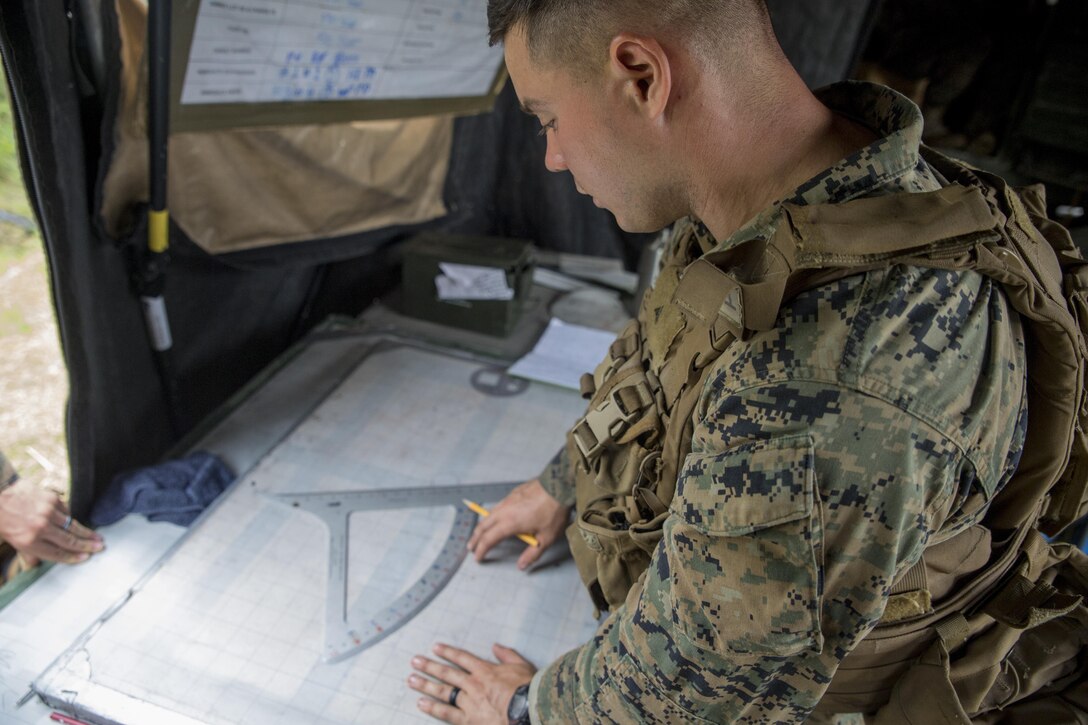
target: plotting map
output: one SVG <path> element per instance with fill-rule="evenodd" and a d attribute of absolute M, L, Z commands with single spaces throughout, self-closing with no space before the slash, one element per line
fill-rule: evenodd
<path fill-rule="evenodd" d="M 564 432 L 585 406 L 576 394 L 546 385 L 531 384 L 516 394 L 490 395 L 483 384 L 496 375 L 479 363 L 407 346 L 391 346 L 374 352 L 303 422 L 232 487 L 127 601 L 91 630 L 34 684 L 50 703 L 96 721 L 142 723 L 294 724 L 431 722 L 416 709 L 418 694 L 406 687 L 410 659 L 440 641 L 464 646 L 487 656 L 493 641 L 514 647 L 540 666 L 591 637 L 597 623 L 572 561 L 562 558 L 529 574 L 517 571 L 514 561 L 523 544 L 510 541 L 482 566 L 469 557 L 428 605 L 394 633 L 343 661 L 328 665 L 323 658 L 329 536 L 318 518 L 274 499 L 275 494 L 448 486 L 524 479 L 536 474 L 561 444 Z M 418 582 L 446 543 L 458 512 L 453 506 L 356 512 L 350 516 L 346 608 L 351 618 L 365 621 Z"/>
<path fill-rule="evenodd" d="M 180 100 L 184 104 L 257 103 L 265 102 L 332 100 L 379 100 L 481 96 L 490 93 L 502 60 L 502 49 L 489 47 L 487 40 L 486 0 L 201 0 Z"/>

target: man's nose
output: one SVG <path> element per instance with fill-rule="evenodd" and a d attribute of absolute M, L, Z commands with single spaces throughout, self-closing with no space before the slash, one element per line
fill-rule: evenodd
<path fill-rule="evenodd" d="M 545 165 L 548 170 L 554 172 L 561 172 L 567 170 L 567 166 L 562 153 L 556 140 L 554 131 L 547 133 L 547 142 L 545 158 Z"/>

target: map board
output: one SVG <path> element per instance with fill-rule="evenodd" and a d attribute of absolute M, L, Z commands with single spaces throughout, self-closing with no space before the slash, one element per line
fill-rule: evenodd
<path fill-rule="evenodd" d="M 488 110 L 504 79 L 501 47 L 488 46 L 486 0 L 175 0 L 173 7 L 172 127 L 180 132 L 257 125 L 382 119 Z"/>
<path fill-rule="evenodd" d="M 390 345 L 371 352 L 330 395 L 234 485 L 127 598 L 90 629 L 35 682 L 34 689 L 53 706 L 94 723 L 336 724 L 432 722 L 416 709 L 418 694 L 406 687 L 410 659 L 440 641 L 469 648 L 486 657 L 493 641 L 513 646 L 540 667 L 591 636 L 597 625 L 572 560 L 549 551 L 550 563 L 527 574 L 517 570 L 514 560 L 524 545 L 515 540 L 502 545 L 490 562 L 464 561 L 434 599 L 389 636 L 358 653 L 330 664 L 323 655 L 327 607 L 328 533 L 317 518 L 277 500 L 283 494 L 458 486 L 478 482 L 521 480 L 536 475 L 562 442 L 564 433 L 585 405 L 573 392 L 538 384 L 489 389 L 488 382 L 501 373 L 479 362 L 406 345 Z M 462 512 L 450 505 L 351 513 L 345 605 L 353 619 L 366 620 L 424 577 Z"/>

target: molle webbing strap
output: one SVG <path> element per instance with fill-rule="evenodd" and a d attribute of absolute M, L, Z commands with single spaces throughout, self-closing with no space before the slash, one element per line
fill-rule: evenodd
<path fill-rule="evenodd" d="M 956 613 L 935 625 L 935 631 L 939 639 L 945 647 L 947 653 L 951 653 L 967 641 L 970 635 L 970 628 L 966 617 L 961 613 Z"/>
<path fill-rule="evenodd" d="M 860 199 L 840 204 L 808 205 L 783 204 L 783 219 L 773 240 L 793 269 L 806 269 L 836 267 L 864 267 L 898 258 L 916 256 L 929 258 L 935 252 L 945 256 L 985 239 L 996 241 L 1001 237 L 996 229 L 993 211 L 980 190 L 959 186 L 950 186 L 934 192 L 892 195 Z M 947 246 L 950 240 L 956 240 L 951 251 Z"/>
<path fill-rule="evenodd" d="M 670 301 L 682 310 L 691 330 L 682 336 L 679 343 L 671 352 L 668 363 L 660 370 L 660 382 L 664 398 L 675 405 L 679 403 L 685 388 L 690 389 L 698 379 L 699 362 L 720 351 L 739 335 L 743 318 L 743 302 L 734 279 L 706 260 L 700 258 L 686 268 Z M 728 299 L 729 315 L 719 315 L 724 301 Z M 678 420 L 676 409 L 669 411 L 670 416 Z"/>
<path fill-rule="evenodd" d="M 621 333 L 621 334 L 610 346 L 610 355 L 614 361 L 627 361 L 638 349 L 638 337 L 639 331 L 637 326 L 633 325 L 628 325 Z"/>
<path fill-rule="evenodd" d="M 1066 615 L 1082 603 L 1080 596 L 1061 592 L 1049 582 L 1032 581 L 1020 575 L 1015 575 L 987 605 L 984 611 L 996 620 L 1018 629 L 1031 628 L 1057 617 Z"/>
<path fill-rule="evenodd" d="M 924 559 L 920 559 L 917 563 L 910 568 L 904 575 L 897 580 L 891 589 L 891 593 L 895 594 L 928 588 L 928 579 Z"/>
<path fill-rule="evenodd" d="M 1037 530 L 1031 529 L 1025 539 L 1017 565 L 995 593 L 988 599 L 982 609 L 988 615 L 997 621 L 1017 629 L 1032 628 L 1057 617 L 1068 614 L 1081 604 L 1084 598 L 1075 594 L 1062 592 L 1050 582 L 1039 579 L 1042 572 L 1047 566 L 1051 549 L 1044 537 Z"/>
<path fill-rule="evenodd" d="M 789 270 L 784 269 L 767 273 L 755 282 L 742 282 L 734 276 L 726 273 L 705 258 L 701 258 L 688 267 L 673 297 L 674 302 L 706 327 L 711 328 L 724 324 L 719 333 L 728 332 L 739 338 L 744 331 L 763 331 L 772 329 L 782 303 Z"/>
<path fill-rule="evenodd" d="M 732 313 L 726 316 L 726 320 L 735 323 L 734 333 L 739 336 L 744 308 L 740 293 L 740 285 L 735 279 L 705 259 L 700 258 L 687 267 L 672 299 L 681 309 L 707 327 L 713 325 L 720 310 L 726 304 Z"/>
<path fill-rule="evenodd" d="M 596 390 L 596 386 L 592 373 L 583 373 L 580 379 L 580 394 L 585 399 L 591 398 Z"/>

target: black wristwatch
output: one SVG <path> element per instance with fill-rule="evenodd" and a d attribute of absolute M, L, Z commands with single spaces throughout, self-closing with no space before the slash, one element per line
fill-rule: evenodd
<path fill-rule="evenodd" d="M 530 684 L 526 683 L 515 690 L 508 707 L 507 714 L 510 725 L 530 725 L 530 721 L 528 695 Z"/>

